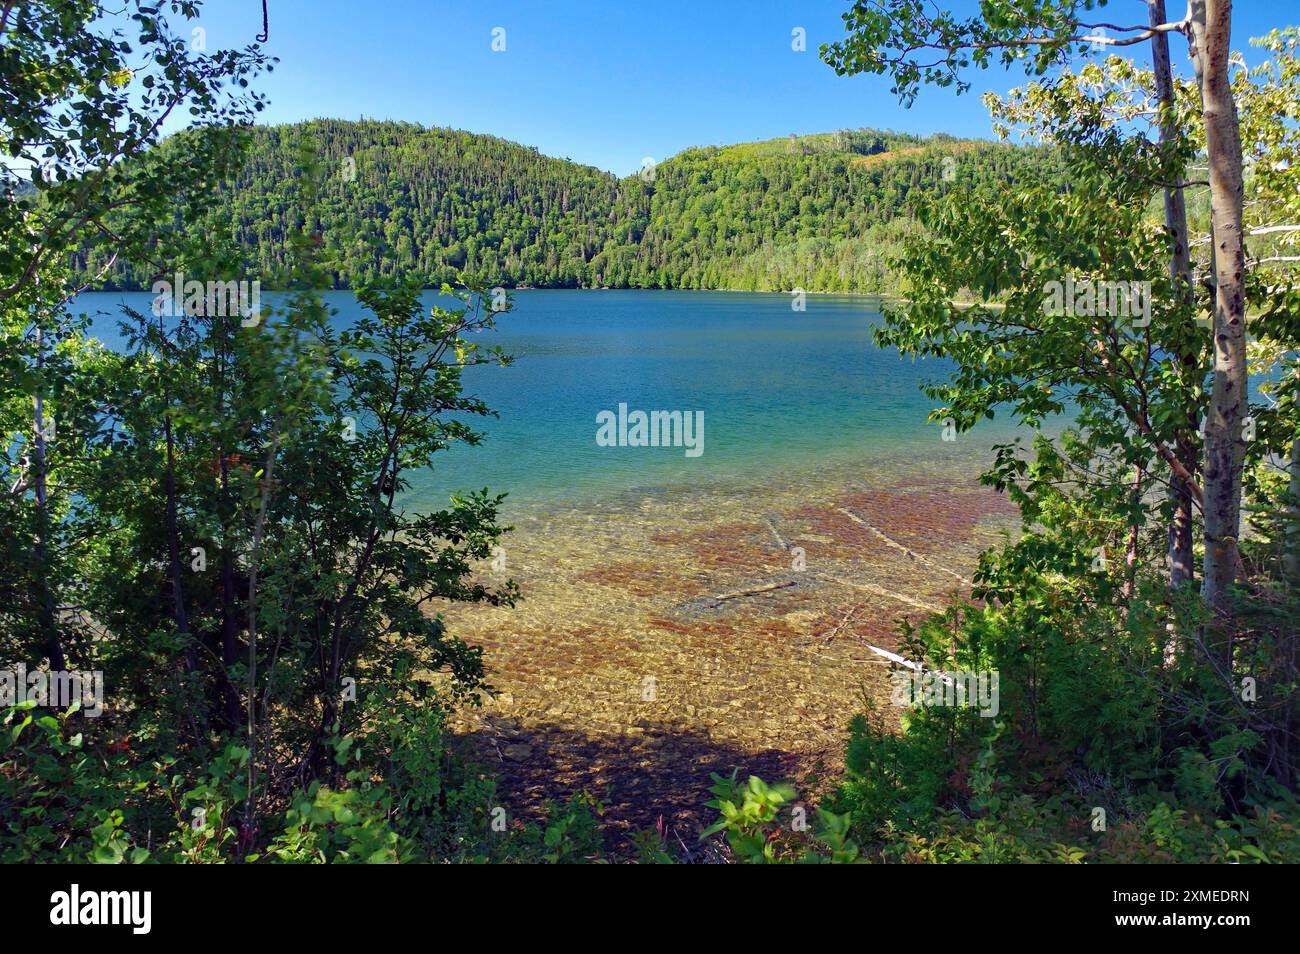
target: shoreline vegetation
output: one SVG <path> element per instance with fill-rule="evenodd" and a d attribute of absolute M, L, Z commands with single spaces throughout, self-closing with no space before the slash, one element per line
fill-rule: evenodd
<path fill-rule="evenodd" d="M 879 302 L 900 305 L 914 304 L 915 299 L 897 293 L 827 290 L 809 291 L 801 289 L 759 290 L 740 288 L 662 288 L 584 287 L 570 288 L 543 286 L 500 286 L 508 292 L 524 291 L 535 292 L 576 292 L 664 291 L 707 294 L 715 293 L 791 295 L 798 291 L 809 297 L 857 298 L 867 302 Z M 999 310 L 1007 306 L 1003 303 L 977 300 L 969 296 L 959 296 L 948 299 L 949 304 L 959 307 L 979 307 L 984 309 Z M 111 288 L 85 288 L 80 293 L 100 293 L 151 294 L 150 288 L 115 287 Z M 290 294 L 298 289 L 262 287 L 262 291 L 277 294 Z M 423 285 L 419 289 L 424 292 L 441 291 L 441 286 Z M 337 291 L 353 291 L 348 288 L 318 288 L 316 292 Z"/>

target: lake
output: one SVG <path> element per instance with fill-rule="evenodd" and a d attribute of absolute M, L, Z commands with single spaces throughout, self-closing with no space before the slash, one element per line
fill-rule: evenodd
<path fill-rule="evenodd" d="M 791 295 L 729 292 L 524 290 L 514 293 L 514 307 L 480 341 L 500 345 L 517 359 L 513 366 L 470 368 L 465 375 L 466 388 L 499 412 L 499 418 L 474 421 L 487 437 L 479 447 L 455 447 L 440 455 L 432 472 L 411 476 L 410 506 L 419 510 L 440 506 L 453 490 L 484 488 L 510 492 L 510 511 L 626 495 L 710 488 L 723 492 L 776 481 L 798 482 L 814 472 L 860 468 L 890 470 L 911 462 L 941 469 L 946 462 L 964 462 L 1012 432 L 1004 423 L 989 422 L 951 442 L 942 440 L 942 425 L 926 421 L 931 405 L 918 386 L 925 380 L 942 377 L 947 367 L 940 361 L 916 362 L 875 346 L 871 332 L 881 322 L 878 300 L 851 296 L 808 295 L 805 312 L 791 309 Z M 618 414 L 620 403 L 629 412 L 679 411 L 690 421 L 703 419 L 703 442 L 690 457 L 684 447 L 602 446 L 597 442 L 599 413 Z M 115 322 L 122 302 L 147 311 L 151 296 L 146 293 L 87 293 L 73 307 L 93 315 L 93 330 L 111 344 L 119 343 Z M 362 308 L 348 291 L 325 294 L 340 326 L 358 315 Z"/>

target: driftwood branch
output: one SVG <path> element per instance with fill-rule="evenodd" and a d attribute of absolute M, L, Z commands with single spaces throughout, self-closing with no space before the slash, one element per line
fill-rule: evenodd
<path fill-rule="evenodd" d="M 794 586 L 796 581 L 791 580 L 749 589 L 732 592 L 715 596 L 711 599 L 711 605 L 716 606 L 725 601 L 769 592 Z"/>
<path fill-rule="evenodd" d="M 876 536 L 892 548 L 902 553 L 911 560 L 952 576 L 967 586 L 974 585 L 969 579 L 912 551 L 854 513 L 842 507 L 836 509 Z"/>

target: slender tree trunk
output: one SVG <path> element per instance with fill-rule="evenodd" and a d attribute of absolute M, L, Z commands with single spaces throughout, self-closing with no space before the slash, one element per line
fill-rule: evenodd
<path fill-rule="evenodd" d="M 222 519 L 220 568 L 220 655 L 222 663 L 218 676 L 217 686 L 221 699 L 220 722 L 226 730 L 233 733 L 238 730 L 242 722 L 242 712 L 238 690 L 229 677 L 230 670 L 239 661 L 236 579 L 234 564 L 230 546 L 230 526 L 232 518 L 223 512 Z M 218 400 L 218 413 L 224 416 L 227 379 L 230 363 L 223 330 L 214 347 L 212 366 L 211 388 Z M 229 458 L 222 441 L 218 441 L 216 449 L 220 497 L 223 507 L 229 500 Z M 214 322 L 214 337 L 217 332 Z"/>
<path fill-rule="evenodd" d="M 1231 590 L 1240 562 L 1238 547 L 1244 444 L 1242 430 L 1247 411 L 1246 325 L 1245 321 L 1242 156 L 1239 126 L 1228 74 L 1230 48 L 1232 0 L 1191 0 L 1193 51 L 1201 91 L 1209 173 L 1215 268 L 1215 303 L 1213 329 L 1214 381 L 1205 429 L 1204 484 L 1203 504 L 1205 549 L 1202 592 L 1204 602 L 1221 616 L 1231 616 Z"/>
<path fill-rule="evenodd" d="M 34 493 L 37 509 L 36 556 L 36 581 L 39 588 L 39 627 L 42 641 L 52 671 L 62 671 L 67 668 L 55 621 L 55 604 L 49 564 L 49 543 L 50 521 L 48 507 L 46 471 L 47 467 L 46 430 L 43 397 L 39 384 L 34 399 L 33 419 L 34 431 L 33 445 Z M 36 359 L 38 374 L 43 367 L 43 335 L 39 323 L 35 330 Z"/>
<path fill-rule="evenodd" d="M 222 668 L 219 684 L 223 702 L 222 717 L 223 725 L 230 731 L 235 731 L 242 721 L 241 707 L 238 692 L 229 676 L 230 669 L 239 659 L 235 595 L 234 567 L 228 554 L 223 553 L 221 569 L 222 575 L 222 605 L 221 646 Z"/>
<path fill-rule="evenodd" d="M 1169 584 L 1175 590 L 1192 582 L 1194 577 L 1194 554 L 1192 496 L 1185 483 L 1176 477 L 1171 477 L 1168 494 L 1172 512 L 1168 533 Z M 1163 190 L 1165 223 L 1170 243 L 1170 278 L 1177 301 L 1188 309 L 1191 323 L 1190 308 L 1193 301 L 1193 282 L 1184 191 L 1179 185 L 1166 185 Z M 1163 146 L 1178 139 L 1179 133 L 1177 122 L 1168 33 L 1160 32 L 1152 36 L 1152 65 L 1157 95 L 1163 112 L 1158 141 Z M 1199 429 L 1198 413 L 1194 405 L 1188 407 L 1187 436 L 1180 435 L 1174 440 L 1175 450 L 1188 470 L 1195 473 L 1198 465 L 1195 442 L 1189 437 Z M 1198 371 L 1196 354 L 1190 349 L 1178 355 L 1185 381 L 1191 383 Z M 1165 0 L 1148 0 L 1149 22 L 1153 28 L 1166 22 Z"/>
<path fill-rule="evenodd" d="M 165 416 L 164 425 L 167 470 L 166 481 L 166 518 L 174 620 L 178 632 L 184 641 L 184 667 L 187 675 L 192 676 L 199 670 L 184 591 L 183 575 L 184 571 L 179 536 L 174 440 L 170 418 Z M 208 724 L 205 708 L 199 707 L 194 711 L 198 713 L 194 726 L 196 733 L 206 735 Z"/>
<path fill-rule="evenodd" d="M 235 570 L 228 543 L 228 534 L 223 534 L 221 561 L 221 650 L 222 665 L 219 684 L 223 702 L 223 723 L 229 731 L 236 731 L 242 720 L 240 701 L 238 691 L 229 677 L 230 669 L 239 661 L 236 604 Z M 228 460 L 221 451 L 219 467 L 223 498 L 228 488 Z"/>
<path fill-rule="evenodd" d="M 247 774 L 248 789 L 240 848 L 246 853 L 256 842 L 257 812 L 257 776 L 258 742 L 256 692 L 257 682 L 257 592 L 260 552 L 272 482 L 272 475 L 279 439 L 277 419 L 264 466 L 264 477 L 259 508 L 255 523 L 250 559 L 248 587 L 248 644 L 247 667 L 247 743 L 249 754 Z"/>
<path fill-rule="evenodd" d="M 1288 521 L 1285 536 L 1284 571 L 1287 578 L 1294 583 L 1300 582 L 1300 435 L 1296 435 L 1291 445 L 1289 463 L 1289 494 L 1291 499 L 1287 508 Z"/>
<path fill-rule="evenodd" d="M 1140 536 L 1138 523 L 1136 521 L 1130 526 L 1127 540 L 1124 560 L 1125 564 L 1125 580 L 1122 590 L 1123 597 L 1126 602 L 1131 600 L 1135 591 L 1139 541 Z M 1143 469 L 1138 467 L 1134 481 L 1133 493 L 1135 499 L 1140 500 L 1145 473 Z"/>

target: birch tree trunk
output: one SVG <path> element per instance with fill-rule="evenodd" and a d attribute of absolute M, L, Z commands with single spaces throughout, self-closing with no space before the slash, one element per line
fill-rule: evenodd
<path fill-rule="evenodd" d="M 1242 468 L 1244 455 L 1243 422 L 1247 412 L 1247 382 L 1244 272 L 1242 153 L 1239 126 L 1228 74 L 1230 48 L 1232 0 L 1191 0 L 1193 55 L 1201 91 L 1209 173 L 1214 253 L 1215 306 L 1213 324 L 1213 386 L 1205 427 L 1203 502 L 1205 548 L 1202 593 L 1205 603 L 1222 616 L 1231 615 L 1230 590 L 1240 563 L 1237 542 L 1240 518 Z"/>

